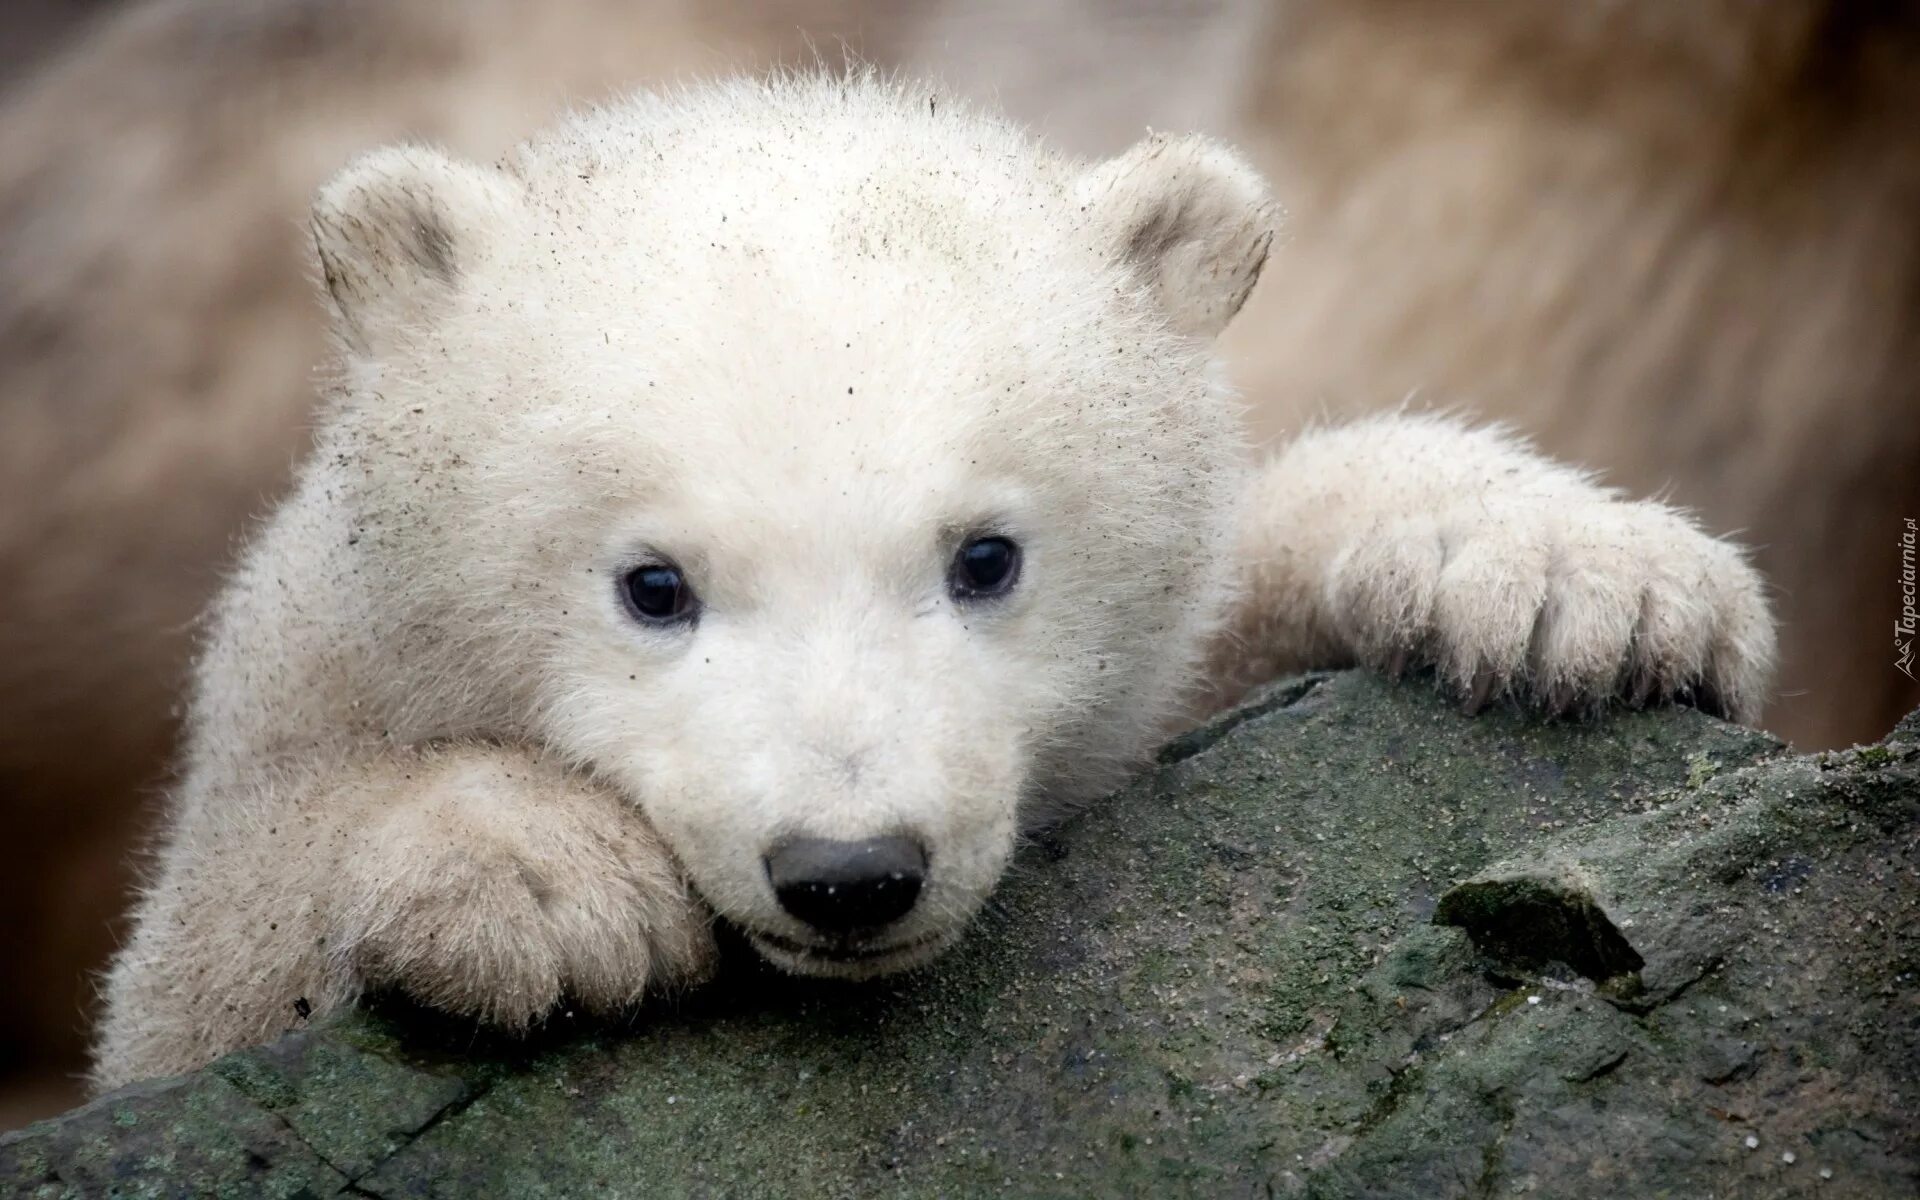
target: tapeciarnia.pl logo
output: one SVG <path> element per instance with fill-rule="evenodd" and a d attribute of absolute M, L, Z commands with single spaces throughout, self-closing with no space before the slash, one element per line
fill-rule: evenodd
<path fill-rule="evenodd" d="M 1920 615 L 1916 611 L 1916 519 L 1905 518 L 1901 539 L 1901 570 L 1900 574 L 1901 606 L 1895 625 L 1894 643 L 1896 655 L 1896 668 L 1914 680 L 1916 627 L 1920 625 Z"/>

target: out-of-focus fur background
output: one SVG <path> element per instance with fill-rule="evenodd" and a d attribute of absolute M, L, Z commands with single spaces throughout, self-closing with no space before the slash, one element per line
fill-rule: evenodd
<path fill-rule="evenodd" d="M 490 159 L 558 109 L 622 88 L 778 64 L 862 59 L 943 77 L 956 92 L 1000 104 L 1072 151 L 1104 155 L 1153 128 L 1206 130 L 1242 145 L 1271 176 L 1290 226 L 1227 347 L 1259 437 L 1408 400 L 1505 419 L 1629 489 L 1662 492 L 1757 546 L 1784 621 L 1785 660 L 1766 724 L 1810 749 L 1879 736 L 1920 694 L 1894 667 L 1901 520 L 1920 511 L 1920 10 L 1897 0 L 1042 0 L 11 0 L 0 8 L 0 913 L 0 1130 L 72 1103 L 96 969 L 113 944 L 141 836 L 161 792 L 194 621 L 247 524 L 281 489 L 299 452 L 323 335 L 301 225 L 309 192 L 356 150 L 407 137 Z"/>

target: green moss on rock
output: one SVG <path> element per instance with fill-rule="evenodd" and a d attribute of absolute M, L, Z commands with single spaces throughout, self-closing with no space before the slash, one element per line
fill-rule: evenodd
<path fill-rule="evenodd" d="M 1920 750 L 1908 726 L 1876 751 L 1795 759 L 1770 739 L 1686 712 L 1628 713 L 1596 726 L 1457 713 L 1428 690 L 1345 673 L 1291 681 L 1169 748 L 1160 769 L 1029 850 L 964 946 L 924 973 L 858 987 L 783 979 L 736 952 L 719 982 L 612 1031 L 559 1019 L 535 1041 L 502 1043 L 393 1004 L 235 1056 L 188 1080 L 146 1085 L 0 1140 L 0 1193 L 40 1196 L 219 1194 L 424 1196 L 815 1195 L 1912 1196 L 1919 1182 L 1920 1038 L 1913 1007 L 1920 957 Z"/>

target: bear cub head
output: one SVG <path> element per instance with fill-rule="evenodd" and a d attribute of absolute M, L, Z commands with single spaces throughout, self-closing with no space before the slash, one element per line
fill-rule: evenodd
<path fill-rule="evenodd" d="M 1232 153 L 1204 139 L 1153 137 L 1115 160 L 1089 165 L 1053 152 L 1014 127 L 911 86 L 855 77 L 731 84 L 579 114 L 491 168 L 408 147 L 364 157 L 322 191 L 312 219 L 341 352 L 338 383 L 319 441 L 353 534 L 338 567 L 367 589 L 389 653 L 373 695 L 407 736 L 527 738 L 612 784 L 643 809 L 707 901 L 780 966 L 857 977 L 923 962 L 953 940 L 999 879 L 1020 829 L 1112 786 L 1178 714 L 1231 583 L 1225 557 L 1243 460 L 1238 416 L 1209 348 L 1260 272 L 1275 215 L 1260 182 Z"/>

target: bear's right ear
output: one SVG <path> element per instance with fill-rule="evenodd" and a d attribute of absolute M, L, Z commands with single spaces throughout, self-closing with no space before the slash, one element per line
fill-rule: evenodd
<path fill-rule="evenodd" d="M 377 150 L 357 158 L 321 188 L 313 204 L 310 222 L 338 334 L 356 351 L 374 355 L 390 345 L 393 331 L 416 323 L 453 293 L 463 272 L 471 266 L 486 241 L 490 226 L 500 224 L 515 202 L 514 191 L 500 173 L 456 160 L 435 150 L 408 146 Z"/>

